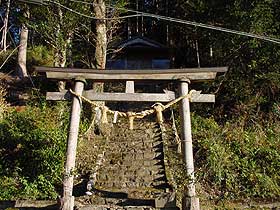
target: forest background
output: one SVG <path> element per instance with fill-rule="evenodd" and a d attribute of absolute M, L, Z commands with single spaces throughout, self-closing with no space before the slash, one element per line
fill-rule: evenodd
<path fill-rule="evenodd" d="M 116 56 L 120 52 L 112 47 L 117 43 L 132 36 L 144 36 L 168 46 L 171 52 L 172 68 L 229 66 L 229 70 L 224 76 L 219 76 L 215 82 L 205 83 L 199 87 L 206 92 L 215 93 L 217 98 L 215 105 L 196 105 L 192 107 L 193 136 L 195 144 L 195 155 L 198 181 L 201 195 L 213 200 L 230 199 L 256 199 L 279 200 L 280 190 L 280 122 L 280 95 L 279 91 L 280 81 L 280 47 L 279 43 L 280 33 L 280 9 L 278 0 L 254 0 L 250 1 L 232 0 L 227 1 L 181 0 L 143 0 L 129 1 L 121 0 L 111 1 L 95 0 L 97 1 L 58 0 L 31 4 L 10 0 L 1 1 L 1 51 L 0 55 L 1 75 L 0 108 L 0 200 L 27 199 L 52 199 L 57 197 L 62 176 L 68 125 L 69 111 L 63 103 L 52 103 L 44 101 L 44 94 L 46 90 L 57 88 L 56 84 L 34 79 L 36 75 L 30 67 L 37 65 L 65 67 L 104 68 L 106 57 Z M 142 16 L 128 9 L 187 20 L 250 33 L 262 36 L 271 37 L 269 41 L 183 24 Z M 10 87 L 7 81 L 18 75 L 17 87 L 32 96 L 23 110 L 16 109 L 17 102 L 13 101 L 8 104 L 6 94 Z M 81 126 L 81 133 L 85 132 L 91 120 L 84 116 Z M 184 185 L 184 171 L 179 171 L 177 175 L 178 187 Z"/>

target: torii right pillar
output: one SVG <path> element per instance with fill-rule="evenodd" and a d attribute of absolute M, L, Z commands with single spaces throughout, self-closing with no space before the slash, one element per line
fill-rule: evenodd
<path fill-rule="evenodd" d="M 185 194 L 183 195 L 182 202 L 182 210 L 200 210 L 199 199 L 200 198 L 196 197 L 195 186 L 194 165 L 193 152 L 192 140 L 191 125 L 190 104 L 190 100 L 187 97 L 180 101 L 180 109 L 181 131 L 182 131 L 181 136 L 183 156 L 187 171 L 187 174 L 189 178 L 189 180 Z M 183 96 L 189 93 L 189 87 L 190 80 L 186 79 L 181 79 L 180 82 L 179 87 L 180 95 Z"/>

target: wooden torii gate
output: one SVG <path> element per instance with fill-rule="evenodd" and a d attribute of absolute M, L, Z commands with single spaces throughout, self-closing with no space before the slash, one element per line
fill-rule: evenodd
<path fill-rule="evenodd" d="M 174 81 L 179 83 L 179 96 L 186 96 L 189 92 L 189 86 L 190 82 L 198 82 L 215 79 L 217 73 L 223 73 L 227 71 L 227 67 L 207 68 L 174 69 L 162 70 L 102 70 L 84 69 L 62 68 L 40 67 L 35 67 L 36 72 L 45 72 L 48 78 L 64 80 L 75 79 L 75 86 L 74 91 L 77 95 L 81 95 L 92 101 L 123 101 L 168 102 L 175 99 L 175 93 L 170 91 L 163 93 L 133 93 L 129 92 L 123 93 L 95 93 L 91 90 L 84 91 L 84 85 L 86 78 L 97 82 L 120 81 Z M 192 141 L 190 111 L 190 102 L 215 102 L 215 95 L 209 94 L 202 94 L 198 93 L 191 96 L 191 98 L 186 97 L 180 101 L 181 133 L 181 139 L 182 149 L 185 165 L 186 163 L 187 174 L 190 178 L 190 182 L 188 183 L 186 195 L 183 199 L 183 209 L 199 210 L 199 200 L 196 196 L 194 180 L 195 180 L 194 171 L 193 150 Z M 72 97 L 68 90 L 63 92 L 51 92 L 47 93 L 47 100 L 63 100 L 72 99 L 72 105 L 70 125 L 68 136 L 67 149 L 67 154 L 65 166 L 65 172 L 63 184 L 63 198 L 62 210 L 74 210 L 74 197 L 72 196 L 73 188 L 73 173 L 75 166 L 76 152 L 78 136 L 81 108 L 81 100 L 77 96 Z"/>

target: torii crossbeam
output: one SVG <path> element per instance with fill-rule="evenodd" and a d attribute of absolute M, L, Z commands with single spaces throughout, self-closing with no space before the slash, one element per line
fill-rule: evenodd
<path fill-rule="evenodd" d="M 227 71 L 228 67 L 206 68 L 176 69 L 160 70 L 107 70 L 85 69 L 62 68 L 40 67 L 35 67 L 36 72 L 45 72 L 48 78 L 63 80 L 71 79 L 75 79 L 75 94 L 82 95 L 91 100 L 100 101 L 143 101 L 168 102 L 175 99 L 175 93 L 171 91 L 163 93 L 95 93 L 91 90 L 84 91 L 84 83 L 87 78 L 95 82 L 122 81 L 162 81 L 169 82 L 171 81 L 179 83 L 179 96 L 186 96 L 189 92 L 189 82 L 200 82 L 215 79 L 217 73 L 223 73 Z M 74 197 L 72 196 L 73 186 L 73 173 L 75 166 L 76 151 L 80 118 L 81 106 L 81 102 L 78 97 L 72 95 L 67 91 L 57 92 L 47 93 L 47 100 L 67 100 L 72 98 L 72 106 L 69 135 L 68 133 L 67 154 L 65 169 L 65 173 L 63 185 L 63 210 L 73 210 L 74 206 Z M 199 201 L 196 195 L 194 181 L 194 169 L 190 111 L 190 102 L 215 102 L 215 96 L 210 94 L 202 94 L 198 93 L 189 98 L 182 99 L 180 103 L 182 132 L 181 140 L 182 138 L 183 155 L 187 170 L 187 174 L 190 178 L 187 188 L 186 196 L 183 200 L 183 209 L 199 210 Z"/>

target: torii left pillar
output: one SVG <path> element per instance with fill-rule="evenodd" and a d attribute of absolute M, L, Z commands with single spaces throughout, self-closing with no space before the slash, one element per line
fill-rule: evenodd
<path fill-rule="evenodd" d="M 61 210 L 73 210 L 74 208 L 74 198 L 72 195 L 73 190 L 73 186 L 74 174 L 73 174 L 75 167 L 76 152 L 77 146 L 79 127 L 81 110 L 82 106 L 82 102 L 77 96 L 73 96 L 72 105 L 70 124 L 69 133 L 68 132 L 67 152 L 65 168 L 65 171 L 63 183 L 63 194 Z M 74 91 L 81 96 L 84 89 L 85 80 L 81 78 L 75 80 L 75 86 Z"/>

